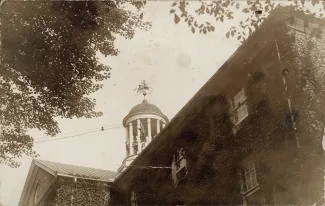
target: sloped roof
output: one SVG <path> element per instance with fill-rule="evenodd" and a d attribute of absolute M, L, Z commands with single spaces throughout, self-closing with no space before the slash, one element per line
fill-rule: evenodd
<path fill-rule="evenodd" d="M 65 164 L 54 162 L 47 161 L 43 160 L 37 160 L 39 159 L 35 160 L 35 164 L 41 167 L 45 167 L 50 170 L 57 174 L 59 176 L 65 176 L 65 175 L 69 176 L 73 176 L 79 178 L 98 180 L 108 182 L 112 182 L 116 178 L 118 173 L 112 171 L 100 169 L 78 166 Z"/>

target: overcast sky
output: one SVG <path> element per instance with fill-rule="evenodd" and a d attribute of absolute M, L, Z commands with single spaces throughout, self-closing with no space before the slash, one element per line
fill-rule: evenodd
<path fill-rule="evenodd" d="M 232 21 L 218 24 L 214 33 L 205 35 L 201 34 L 192 34 L 186 24 L 174 25 L 172 16 L 168 15 L 172 1 L 162 2 L 151 2 L 146 5 L 144 19 L 152 22 L 152 28 L 148 31 L 138 31 L 132 40 L 117 39 L 116 46 L 120 51 L 120 55 L 116 57 L 101 58 L 102 61 L 113 68 L 111 78 L 104 82 L 105 87 L 94 95 L 97 100 L 97 108 L 105 114 L 102 118 L 90 119 L 59 120 L 62 133 L 57 137 L 71 137 L 65 139 L 42 142 L 38 141 L 49 140 L 42 133 L 35 131 L 31 132 L 36 141 L 35 148 L 41 159 L 63 163 L 106 169 L 116 171 L 125 157 L 125 129 L 122 125 L 122 121 L 132 107 L 142 101 L 142 97 L 133 95 L 133 90 L 142 80 L 146 80 L 154 90 L 148 97 L 151 103 L 155 104 L 171 119 L 218 69 L 239 46 L 239 41 L 232 39 L 226 39 L 225 34 L 229 27 L 244 19 L 243 13 Z M 31 162 L 31 158 L 23 158 L 21 168 L 13 169 L 0 165 L 0 176 L 1 180 L 0 199 L 6 206 L 17 206 Z M 69 136 L 95 131 L 94 132 L 74 137 Z M 99 131 L 103 125 L 106 131 Z"/>

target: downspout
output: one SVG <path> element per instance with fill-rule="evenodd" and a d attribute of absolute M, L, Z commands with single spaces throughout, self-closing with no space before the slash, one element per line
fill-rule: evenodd
<path fill-rule="evenodd" d="M 280 69 L 283 76 L 282 75 L 283 86 L 284 84 L 285 93 L 287 97 L 288 108 L 289 110 L 290 116 L 293 126 L 293 128 L 294 132 L 293 132 L 296 142 L 297 148 L 300 149 L 300 143 L 296 135 L 296 131 L 297 129 L 296 124 L 292 110 L 291 101 L 291 99 L 289 95 L 288 94 L 288 89 L 285 76 L 283 73 L 283 71 L 281 57 L 277 42 L 275 37 L 274 35 L 274 40 L 277 52 L 277 55 L 280 66 Z M 299 156 L 299 151 L 298 153 L 298 158 Z"/>
<path fill-rule="evenodd" d="M 277 181 L 273 186 L 273 190 L 274 202 L 274 206 L 276 206 L 276 185 Z"/>

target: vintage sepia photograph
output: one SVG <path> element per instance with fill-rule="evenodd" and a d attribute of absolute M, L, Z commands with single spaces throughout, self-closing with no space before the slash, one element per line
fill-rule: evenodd
<path fill-rule="evenodd" d="M 325 206 L 325 0 L 32 0 L 0 0 L 0 206 L 163 206 L 216 205 Z"/>

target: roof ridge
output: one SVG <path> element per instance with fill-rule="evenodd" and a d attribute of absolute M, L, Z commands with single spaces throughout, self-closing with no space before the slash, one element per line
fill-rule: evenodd
<path fill-rule="evenodd" d="M 92 167 L 83 166 L 79 165 L 71 164 L 56 162 L 47 160 L 40 159 L 36 159 L 34 160 L 40 163 L 45 162 L 50 163 L 63 165 L 68 166 L 77 167 L 91 169 L 105 171 L 107 172 L 118 173 L 115 171 L 104 169 Z"/>

